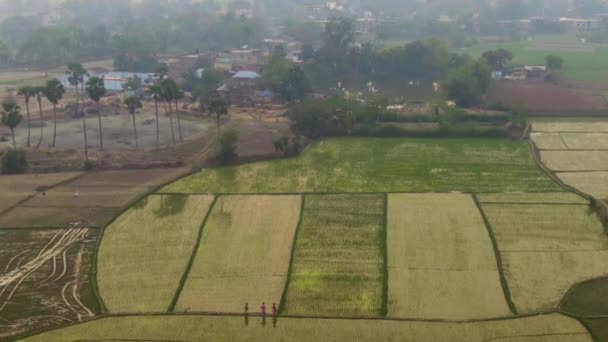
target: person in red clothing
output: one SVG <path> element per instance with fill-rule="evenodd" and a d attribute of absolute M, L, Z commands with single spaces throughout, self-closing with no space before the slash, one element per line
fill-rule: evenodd
<path fill-rule="evenodd" d="M 266 312 L 267 308 L 265 303 L 263 301 L 261 308 L 261 312 L 264 317 L 266 314 Z"/>
<path fill-rule="evenodd" d="M 272 312 L 273 316 L 276 316 L 278 312 L 277 307 L 275 303 L 273 303 L 272 306 Z"/>

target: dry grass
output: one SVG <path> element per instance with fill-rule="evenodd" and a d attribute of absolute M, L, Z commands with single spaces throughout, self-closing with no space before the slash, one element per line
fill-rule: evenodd
<path fill-rule="evenodd" d="M 582 197 L 574 193 L 561 192 L 559 193 L 512 193 L 490 194 L 482 194 L 478 195 L 479 201 L 483 203 L 519 203 L 523 204 L 527 203 L 534 204 L 587 204 L 590 202 Z"/>
<path fill-rule="evenodd" d="M 579 171 L 608 171 L 608 151 L 541 151 L 541 160 L 550 170 L 558 172 Z"/>
<path fill-rule="evenodd" d="M 503 257 L 504 269 L 514 302 L 520 313 L 530 313 L 556 308 L 566 291 L 575 284 L 591 278 L 608 275 L 608 239 L 603 232 L 603 227 L 595 215 L 588 212 L 588 207 L 584 205 L 540 205 L 524 204 L 518 205 L 487 204 L 483 205 L 498 242 L 499 249 Z"/>
<path fill-rule="evenodd" d="M 200 227 L 213 199 L 211 196 L 164 196 L 154 195 L 132 208 L 107 228 L 99 251 L 98 270 L 98 283 L 100 295 L 110 312 L 162 312 L 168 309 L 195 247 Z"/>
<path fill-rule="evenodd" d="M 272 303 L 279 303 L 287 278 L 293 239 L 300 215 L 301 196 L 232 196 L 219 198 L 203 231 L 203 235 L 196 258 L 176 307 L 176 311 L 229 312 L 235 313 L 242 312 L 245 303 L 249 301 L 254 311 L 263 302 L 267 303 L 269 311 Z"/>
<path fill-rule="evenodd" d="M 568 149 L 579 150 L 589 150 L 608 149 L 608 133 L 560 133 L 561 137 L 565 143 Z"/>
<path fill-rule="evenodd" d="M 574 319 L 555 314 L 507 320 L 471 323 L 443 323 L 321 319 L 279 319 L 274 327 L 270 319 L 264 325 L 261 318 L 186 316 L 129 317 L 113 317 L 75 326 L 33 337 L 24 341 L 133 341 L 137 340 L 168 341 L 272 341 L 314 342 L 321 341 L 421 341 L 445 342 L 462 341 L 478 342 L 497 341 L 556 342 L 592 342 L 591 338 L 584 327 Z"/>
<path fill-rule="evenodd" d="M 436 319 L 452 319 L 456 320 L 507 316 L 511 314 L 503 293 L 492 243 L 479 211 L 470 196 L 454 194 L 433 194 L 425 195 L 390 195 L 388 215 L 389 317 L 398 317 Z"/>
<path fill-rule="evenodd" d="M 562 173 L 558 173 L 557 176 L 565 183 L 587 194 L 600 199 L 608 199 L 608 171 L 603 171 L 599 172 L 584 172 Z"/>
<path fill-rule="evenodd" d="M 565 120 L 561 120 L 557 121 L 537 121 L 533 122 L 533 132 L 548 132 L 561 133 L 565 132 L 586 133 L 601 132 L 608 133 L 608 121 L 604 120 L 579 120 L 575 121 Z"/>
<path fill-rule="evenodd" d="M 530 137 L 531 139 L 536 145 L 540 150 L 564 150 L 568 149 L 561 137 L 559 133 L 532 133 Z"/>

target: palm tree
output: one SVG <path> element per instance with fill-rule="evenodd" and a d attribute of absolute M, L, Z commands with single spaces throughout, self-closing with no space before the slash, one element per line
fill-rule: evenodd
<path fill-rule="evenodd" d="M 80 83 L 84 81 L 84 77 L 87 73 L 86 69 L 79 63 L 71 63 L 67 65 L 68 70 L 67 73 L 69 75 L 68 80 L 71 85 L 75 87 L 76 95 L 76 116 L 80 115 L 79 106 L 80 102 L 79 93 L 79 87 Z"/>
<path fill-rule="evenodd" d="M 179 88 L 179 87 L 176 82 L 172 81 L 171 80 L 172 98 L 175 104 L 175 111 L 177 119 L 178 126 L 178 130 L 180 142 L 183 142 L 183 139 L 181 125 L 181 121 L 179 113 L 178 105 L 178 101 L 184 98 L 184 94 Z"/>
<path fill-rule="evenodd" d="M 42 96 L 44 96 L 44 91 L 45 87 L 43 86 L 35 86 L 34 89 L 35 94 L 38 104 L 39 113 L 40 119 L 40 134 L 39 139 L 37 145 L 37 149 L 41 146 L 43 138 L 44 128 L 44 121 L 42 107 Z"/>
<path fill-rule="evenodd" d="M 221 116 L 223 115 L 227 115 L 228 113 L 228 105 L 226 101 L 221 97 L 220 96 L 216 96 L 210 101 L 209 108 L 209 113 L 212 114 L 216 114 L 218 130 L 218 137 L 220 133 L 221 121 Z"/>
<path fill-rule="evenodd" d="M 104 80 L 98 77 L 92 77 L 87 81 L 86 86 L 86 92 L 90 99 L 94 101 L 96 104 L 98 114 L 99 132 L 100 146 L 100 150 L 103 151 L 103 135 L 101 113 L 101 109 L 99 103 L 102 97 L 106 96 L 106 92 L 105 84 Z"/>
<path fill-rule="evenodd" d="M 57 121 L 56 109 L 57 105 L 62 98 L 65 93 L 65 89 L 59 80 L 54 79 L 48 81 L 42 91 L 44 95 L 53 105 L 53 115 L 54 127 L 53 132 L 52 147 L 54 148 L 56 145 Z"/>
<path fill-rule="evenodd" d="M 142 104 L 139 98 L 135 96 L 130 96 L 124 99 L 124 103 L 127 109 L 131 115 L 132 116 L 133 124 L 134 135 L 135 139 L 135 144 L 137 150 L 138 148 L 138 141 L 136 125 L 135 114 L 138 109 L 142 108 Z"/>
<path fill-rule="evenodd" d="M 36 91 L 35 87 L 29 86 L 24 86 L 18 89 L 18 94 L 19 96 L 23 96 L 25 100 L 27 117 L 28 134 L 27 139 L 27 147 L 31 147 L 31 128 L 30 111 L 29 106 L 30 98 L 36 96 Z"/>
<path fill-rule="evenodd" d="M 170 80 L 166 80 L 161 81 L 160 85 L 161 89 L 161 96 L 165 104 L 165 109 L 169 108 L 168 109 L 167 113 L 170 119 L 171 131 L 172 141 L 175 146 L 176 142 L 174 131 L 174 126 L 172 112 L 172 105 L 173 97 L 172 86 Z"/>
<path fill-rule="evenodd" d="M 162 89 L 160 85 L 156 84 L 154 84 L 148 88 L 148 92 L 153 96 L 155 104 L 156 126 L 156 142 L 157 150 L 160 146 L 160 142 L 159 133 L 160 129 L 159 124 L 159 120 L 158 101 L 163 98 L 162 97 Z"/>
<path fill-rule="evenodd" d="M 20 107 L 16 103 L 12 102 L 6 102 L 2 104 L 2 124 L 10 129 L 12 137 L 13 147 L 16 152 L 16 147 L 15 134 L 14 130 L 20 123 L 22 119 L 22 115 L 20 113 Z"/>

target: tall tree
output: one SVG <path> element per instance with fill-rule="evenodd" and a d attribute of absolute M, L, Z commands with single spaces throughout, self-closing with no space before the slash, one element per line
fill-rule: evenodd
<path fill-rule="evenodd" d="M 184 98 L 184 94 L 179 88 L 176 83 L 176 85 L 174 89 L 174 94 L 173 98 L 175 105 L 175 109 L 177 120 L 178 126 L 178 130 L 180 142 L 183 142 L 183 139 L 181 125 L 181 120 L 179 112 L 179 100 L 181 100 Z"/>
<path fill-rule="evenodd" d="M 172 111 L 173 94 L 174 94 L 172 89 L 171 80 L 165 79 L 160 83 L 161 92 L 161 96 L 164 102 L 165 107 L 166 111 L 168 107 L 167 114 L 170 120 L 171 132 L 172 139 L 174 146 L 176 143 L 174 125 Z"/>
<path fill-rule="evenodd" d="M 71 85 L 75 87 L 76 95 L 76 111 L 75 115 L 78 116 L 80 115 L 79 104 L 80 104 L 79 91 L 79 84 L 83 83 L 84 77 L 87 73 L 86 69 L 79 63 L 70 63 L 67 67 L 68 69 L 67 74 L 69 75 L 68 80 Z"/>
<path fill-rule="evenodd" d="M 65 89 L 60 81 L 56 79 L 48 80 L 43 90 L 43 93 L 47 100 L 53 104 L 53 120 L 54 124 L 53 133 L 52 145 L 53 149 L 56 145 L 57 125 L 57 105 L 62 98 L 65 93 Z"/>
<path fill-rule="evenodd" d="M 138 143 L 138 139 L 136 125 L 135 114 L 138 109 L 142 108 L 142 104 L 139 98 L 135 96 L 130 96 L 124 99 L 124 103 L 127 109 L 131 115 L 132 116 L 133 128 L 134 135 L 135 139 L 135 148 L 139 150 Z"/>
<path fill-rule="evenodd" d="M 44 91 L 45 87 L 43 86 L 37 86 L 33 88 L 35 92 L 38 105 L 40 122 L 40 132 L 39 139 L 37 145 L 38 149 L 41 145 L 43 140 L 44 132 L 44 121 L 42 107 L 42 98 L 44 95 Z"/>
<path fill-rule="evenodd" d="M 162 89 L 159 84 L 154 84 L 148 88 L 148 93 L 151 94 L 154 100 L 155 105 L 156 125 L 156 142 L 157 150 L 160 146 L 160 133 L 159 118 L 158 101 L 162 99 Z"/>
<path fill-rule="evenodd" d="M 228 115 L 228 104 L 222 97 L 218 96 L 216 96 L 210 101 L 209 108 L 209 112 L 216 115 L 218 131 L 218 135 L 219 137 L 221 126 L 221 116 L 226 115 Z"/>
<path fill-rule="evenodd" d="M 20 123 L 22 119 L 22 115 L 20 113 L 20 107 L 16 103 L 12 102 L 6 102 L 2 104 L 2 124 L 10 129 L 12 137 L 13 149 L 16 151 L 15 129 Z"/>
<path fill-rule="evenodd" d="M 511 52 L 507 50 L 500 48 L 502 49 L 488 51 L 484 52 L 482 56 L 486 63 L 494 70 L 498 71 L 503 70 L 506 66 L 513 58 L 513 56 Z"/>
<path fill-rule="evenodd" d="M 26 116 L 28 132 L 27 138 L 27 142 L 26 146 L 29 148 L 31 145 L 31 127 L 30 110 L 29 106 L 30 100 L 32 97 L 36 96 L 36 91 L 35 87 L 29 86 L 23 86 L 18 89 L 18 94 L 19 96 L 23 96 L 25 101 L 26 107 L 26 112 L 27 118 Z"/>
<path fill-rule="evenodd" d="M 98 77 L 91 77 L 86 84 L 86 92 L 90 99 L 94 101 L 96 104 L 98 115 L 99 132 L 100 146 L 100 150 L 103 151 L 103 141 L 102 118 L 102 114 L 101 110 L 100 103 L 101 98 L 105 96 L 107 92 L 105 86 L 104 80 Z"/>

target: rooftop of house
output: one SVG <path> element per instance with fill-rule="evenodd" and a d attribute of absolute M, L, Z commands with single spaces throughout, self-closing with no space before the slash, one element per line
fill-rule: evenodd
<path fill-rule="evenodd" d="M 257 72 L 251 71 L 238 71 L 233 77 L 233 79 L 256 79 L 261 77 Z"/>

